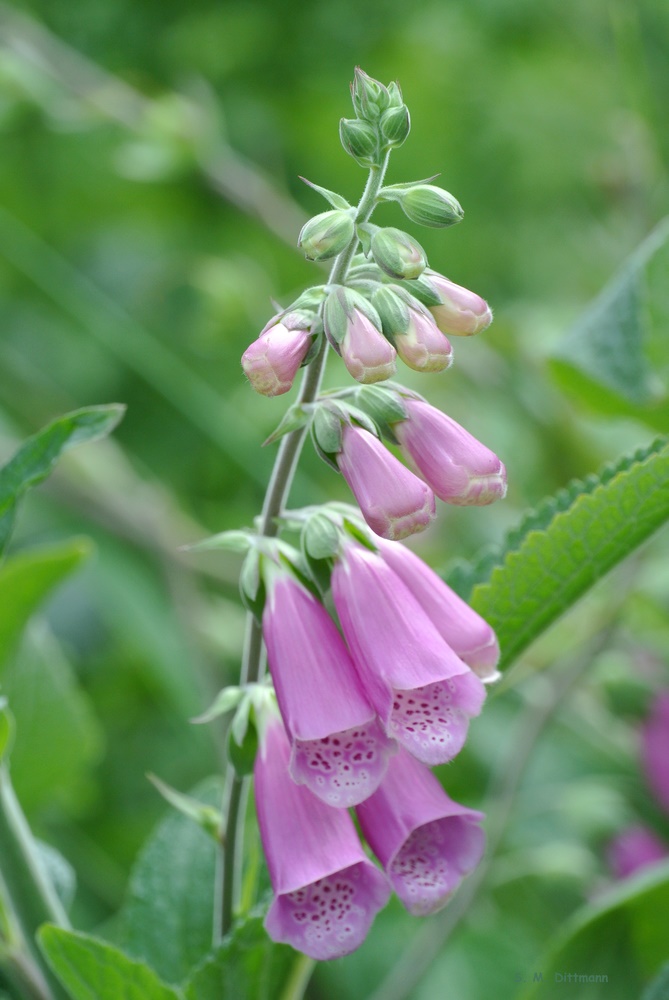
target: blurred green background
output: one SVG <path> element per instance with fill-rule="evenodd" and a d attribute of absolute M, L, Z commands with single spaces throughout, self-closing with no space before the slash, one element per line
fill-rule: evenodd
<path fill-rule="evenodd" d="M 129 409 L 113 440 L 79 450 L 23 508 L 15 550 L 84 533 L 95 540 L 98 554 L 61 588 L 14 657 L 7 686 L 19 724 L 12 773 L 30 821 L 76 866 L 79 883 L 74 919 L 86 929 L 106 921 L 118 907 L 139 845 L 165 807 L 144 776 L 151 771 L 183 790 L 220 767 L 221 729 L 188 723 L 237 672 L 243 625 L 233 555 L 186 555 L 178 546 L 215 531 L 247 525 L 259 509 L 274 450 L 259 448 L 287 405 L 253 396 L 240 371 L 239 356 L 273 312 L 272 299 L 285 304 L 322 273 L 294 249 L 302 219 L 325 208 L 299 174 L 357 201 L 366 175 L 338 144 L 337 121 L 351 114 L 347 87 L 355 64 L 385 82 L 397 78 L 412 113 L 413 134 L 391 160 L 390 183 L 433 175 L 464 204 L 465 222 L 452 230 L 417 232 L 434 268 L 489 299 L 497 318 L 481 339 L 455 342 L 456 364 L 445 376 L 400 375 L 504 458 L 511 483 L 506 502 L 481 510 L 441 509 L 439 523 L 414 545 L 438 569 L 495 541 L 542 497 L 667 428 L 664 385 L 669 355 L 656 341 L 651 401 L 612 403 L 558 372 L 550 360 L 583 309 L 667 211 L 669 144 L 665 107 L 669 84 L 669 6 L 661 0 L 435 0 L 307 3 L 146 0 L 52 0 L 0 7 L 0 442 L 3 454 L 53 416 L 82 405 L 120 401 Z M 528 974 L 559 921 L 606 879 L 601 847 L 608 836 L 644 811 L 662 825 L 638 778 L 634 724 L 653 689 L 667 684 L 668 539 L 662 535 L 633 565 L 622 568 L 528 654 L 519 672 L 576 655 L 616 612 L 616 633 L 593 656 L 592 669 L 540 740 L 521 788 L 493 884 L 414 997 L 459 996 L 512 995 L 515 974 Z M 471 804 L 479 803 L 494 759 L 512 751 L 517 714 L 543 697 L 541 683 L 529 681 L 496 696 L 475 728 L 467 754 L 445 773 L 449 792 Z M 309 996 L 366 996 L 415 923 L 391 906 L 359 955 L 318 971 Z M 347 497 L 345 485 L 307 449 L 293 497 L 296 504 Z M 374 221 L 403 226 L 397 207 L 383 206 Z M 333 361 L 328 384 L 344 382 L 344 367 Z"/>

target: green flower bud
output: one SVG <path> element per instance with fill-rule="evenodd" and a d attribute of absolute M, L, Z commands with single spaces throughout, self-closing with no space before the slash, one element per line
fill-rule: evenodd
<path fill-rule="evenodd" d="M 461 221 L 464 215 L 463 209 L 455 197 L 448 192 L 436 186 L 425 184 L 412 187 L 405 191 L 399 193 L 397 199 L 408 218 L 415 223 L 434 228 L 444 228 L 455 224 Z"/>
<path fill-rule="evenodd" d="M 390 95 L 387 89 L 378 81 L 370 77 L 358 67 L 356 67 L 353 82 L 351 86 L 351 93 L 353 105 L 358 117 L 366 121 L 377 121 L 381 113 L 390 106 Z"/>
<path fill-rule="evenodd" d="M 344 250 L 353 237 L 355 229 L 354 221 L 352 212 L 341 210 L 334 210 L 317 215 L 309 220 L 302 229 L 299 236 L 297 245 L 303 250 L 307 259 L 314 260 L 326 260 L 334 257 Z"/>
<path fill-rule="evenodd" d="M 427 265 L 427 259 L 424 251 L 418 242 L 401 230 L 390 227 L 376 230 L 371 239 L 371 252 L 376 263 L 386 274 L 397 279 L 413 279 L 419 277 Z"/>
<path fill-rule="evenodd" d="M 386 146 L 395 147 L 400 147 L 409 135 L 410 127 L 410 116 L 407 106 L 403 104 L 398 107 L 391 107 L 382 115 L 380 123 L 381 132 Z"/>
<path fill-rule="evenodd" d="M 360 119 L 340 119 L 340 139 L 345 150 L 360 164 L 367 167 L 375 165 L 379 160 L 378 141 L 375 129 Z"/>

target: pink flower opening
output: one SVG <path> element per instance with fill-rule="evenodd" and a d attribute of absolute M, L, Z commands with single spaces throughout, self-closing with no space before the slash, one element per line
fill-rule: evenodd
<path fill-rule="evenodd" d="M 341 354 L 348 371 L 360 383 L 373 383 L 390 378 L 396 372 L 396 351 L 392 345 L 361 310 L 354 308 L 352 316 L 348 322 L 345 334 L 340 346 Z"/>
<path fill-rule="evenodd" d="M 279 322 L 265 329 L 258 339 L 249 346 L 242 356 L 242 366 L 254 390 L 260 394 L 270 397 L 286 393 L 292 386 L 295 376 L 307 353 L 312 339 L 309 331 L 302 329 L 291 329 Z"/>

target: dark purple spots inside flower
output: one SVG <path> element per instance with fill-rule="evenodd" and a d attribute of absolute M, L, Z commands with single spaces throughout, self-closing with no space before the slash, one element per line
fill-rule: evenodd
<path fill-rule="evenodd" d="M 457 699 L 459 676 L 410 691 L 394 690 L 393 707 L 389 723 L 389 732 L 418 759 L 431 765 L 451 760 L 463 746 L 467 733 L 468 717 L 458 706 Z"/>

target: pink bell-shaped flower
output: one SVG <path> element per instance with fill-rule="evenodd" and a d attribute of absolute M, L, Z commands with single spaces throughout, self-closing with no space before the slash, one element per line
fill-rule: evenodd
<path fill-rule="evenodd" d="M 388 738 L 367 696 L 339 632 L 323 605 L 287 571 L 272 568 L 268 575 L 268 597 L 263 614 L 263 633 L 278 703 L 291 745 L 289 771 L 294 781 L 307 787 L 328 805 L 347 808 L 361 802 L 375 790 L 386 770 L 388 757 L 397 749 L 395 742 Z"/>
<path fill-rule="evenodd" d="M 409 314 L 409 325 L 405 331 L 394 335 L 398 355 L 405 364 L 412 369 L 421 372 L 437 372 L 445 370 L 452 364 L 453 352 L 448 340 L 439 329 L 427 310 L 410 309 Z"/>
<path fill-rule="evenodd" d="M 396 371 L 396 351 L 392 345 L 360 309 L 353 308 L 346 326 L 346 331 L 339 347 L 348 372 L 360 383 L 373 383 L 390 378 Z"/>
<path fill-rule="evenodd" d="M 499 679 L 500 675 L 496 668 L 501 655 L 494 629 L 463 600 L 421 559 L 403 544 L 380 540 L 376 543 L 384 560 L 408 588 L 451 649 L 486 683 Z"/>
<path fill-rule="evenodd" d="M 295 376 L 303 361 L 312 342 L 312 336 L 308 329 L 294 324 L 307 322 L 298 314 L 287 314 L 277 322 L 275 318 L 262 332 L 256 341 L 249 346 L 242 356 L 242 366 L 254 390 L 264 396 L 276 396 L 289 391 L 292 386 Z"/>
<path fill-rule="evenodd" d="M 428 269 L 424 272 L 423 277 L 440 297 L 441 303 L 429 308 L 440 330 L 446 334 L 461 336 L 470 336 L 480 332 L 489 326 L 493 318 L 492 312 L 485 300 L 475 293 L 454 283 L 444 276 Z"/>
<path fill-rule="evenodd" d="M 390 539 L 400 539 L 424 529 L 436 515 L 435 500 L 432 490 L 392 455 L 372 433 L 354 425 L 345 424 L 342 429 L 342 449 L 337 459 L 337 464 L 353 493 L 367 524 L 380 536 Z"/>
<path fill-rule="evenodd" d="M 386 878 L 365 855 L 347 810 L 331 808 L 316 798 L 306 789 L 295 784 L 289 775 L 290 745 L 278 718 L 269 725 L 255 765 L 255 799 L 260 833 L 275 896 L 265 920 L 265 928 L 273 941 L 286 943 L 316 960 L 334 959 L 350 953 L 362 943 L 377 913 L 387 902 L 391 891 Z"/>
<path fill-rule="evenodd" d="M 485 697 L 485 689 L 480 680 L 446 643 L 408 588 L 379 555 L 355 543 L 346 543 L 332 573 L 332 594 L 345 638 L 368 695 L 389 734 L 425 763 L 432 765 L 449 761 L 459 752 L 465 742 L 470 718 L 479 714 Z"/>
<path fill-rule="evenodd" d="M 461 882 L 479 863 L 484 852 L 485 835 L 478 825 L 485 815 L 452 801 L 433 774 L 403 749 L 391 762 L 388 772 L 378 790 L 356 810 L 364 836 L 385 870 L 392 887 L 411 914 L 418 916 L 432 914 L 445 906 Z"/>
<path fill-rule="evenodd" d="M 406 397 L 403 401 L 408 418 L 394 424 L 393 429 L 402 448 L 419 474 L 439 498 L 453 505 L 487 505 L 506 495 L 506 469 L 497 456 L 477 440 L 450 417 L 422 400 Z"/>

